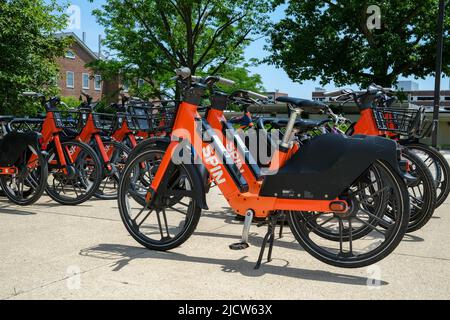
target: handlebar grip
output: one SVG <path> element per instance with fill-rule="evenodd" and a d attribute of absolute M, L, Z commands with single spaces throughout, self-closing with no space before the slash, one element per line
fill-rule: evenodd
<path fill-rule="evenodd" d="M 324 96 L 327 97 L 335 97 L 341 95 L 342 95 L 343 91 L 344 90 L 335 90 L 337 91 L 332 91 L 324 92 Z"/>
<path fill-rule="evenodd" d="M 175 74 L 176 72 L 177 77 L 182 77 L 180 78 L 185 79 L 191 76 L 191 70 L 187 67 L 180 67 L 182 68 L 175 69 Z"/>
<path fill-rule="evenodd" d="M 21 95 L 25 97 L 33 97 L 31 98 L 43 97 L 43 94 L 34 92 L 22 92 Z"/>
<path fill-rule="evenodd" d="M 247 91 L 248 95 L 253 98 L 263 100 L 268 100 L 269 98 L 267 96 L 257 93 L 251 91 Z"/>
<path fill-rule="evenodd" d="M 217 82 L 224 85 L 231 86 L 235 85 L 236 83 L 235 81 L 228 79 L 220 77 L 218 77 L 218 81 Z"/>

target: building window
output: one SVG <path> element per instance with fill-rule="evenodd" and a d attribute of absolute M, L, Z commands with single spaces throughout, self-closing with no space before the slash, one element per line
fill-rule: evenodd
<path fill-rule="evenodd" d="M 71 59 L 75 59 L 75 57 L 76 57 L 74 52 L 70 50 L 68 50 L 65 55 L 65 57 Z"/>
<path fill-rule="evenodd" d="M 74 88 L 74 72 L 70 71 L 67 71 L 66 74 L 66 87 L 69 88 Z"/>
<path fill-rule="evenodd" d="M 94 87 L 96 91 L 100 91 L 101 89 L 101 75 L 95 75 L 94 86 Z"/>
<path fill-rule="evenodd" d="M 82 88 L 85 89 L 89 89 L 89 74 L 87 73 L 83 73 L 82 76 Z"/>

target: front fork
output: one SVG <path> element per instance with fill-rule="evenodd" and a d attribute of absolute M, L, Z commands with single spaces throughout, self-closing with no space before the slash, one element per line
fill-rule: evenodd
<path fill-rule="evenodd" d="M 169 145 L 163 157 L 156 173 L 151 184 L 147 193 L 146 198 L 147 206 L 151 206 L 154 202 L 156 200 L 155 195 L 160 188 L 166 183 L 166 176 L 170 171 L 170 169 L 173 164 L 172 160 L 172 156 L 177 147 L 179 143 L 178 141 L 172 141 Z"/>

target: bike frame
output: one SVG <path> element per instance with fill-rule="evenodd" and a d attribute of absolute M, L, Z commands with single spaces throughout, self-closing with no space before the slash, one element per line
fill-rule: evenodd
<path fill-rule="evenodd" d="M 118 128 L 113 132 L 112 137 L 115 141 L 120 142 L 124 142 L 126 138 L 127 139 L 129 140 L 131 145 L 132 149 L 136 147 L 137 146 L 137 142 L 136 137 L 133 130 L 130 129 L 128 125 L 128 121 L 132 121 L 133 120 L 129 118 L 130 116 L 123 114 L 117 114 L 117 120 L 119 124 Z"/>
<path fill-rule="evenodd" d="M 0 175 L 13 175 L 18 173 L 18 169 L 15 167 L 0 167 Z"/>
<path fill-rule="evenodd" d="M 110 162 L 110 157 L 113 151 L 112 148 L 106 149 L 100 134 L 101 130 L 95 126 L 94 118 L 94 114 L 89 111 L 85 112 L 83 109 L 81 116 L 85 118 L 86 123 L 80 133 L 76 138 L 76 139 L 80 141 L 89 144 L 92 140 L 95 143 L 100 153 L 101 159 L 106 169 L 110 171 L 113 169 Z"/>
<path fill-rule="evenodd" d="M 181 142 L 187 141 L 196 154 L 200 156 L 201 161 L 209 173 L 211 178 L 219 188 L 231 207 L 239 214 L 246 214 L 247 210 L 252 210 L 256 217 L 267 218 L 271 212 L 277 210 L 320 212 L 336 212 L 335 206 L 338 201 L 339 205 L 345 204 L 345 212 L 349 206 L 345 201 L 339 199 L 329 200 L 308 200 L 288 199 L 273 197 L 262 197 L 258 195 L 261 188 L 261 183 L 254 184 L 250 192 L 250 188 L 226 149 L 220 137 L 206 120 L 202 120 L 198 112 L 198 106 L 184 101 L 178 107 L 172 133 L 172 139 L 155 175 L 147 195 L 147 200 L 151 202 L 153 197 L 158 191 L 172 162 L 172 158 Z M 280 168 L 289 157 L 289 150 L 279 150 L 277 156 L 280 160 L 278 164 Z M 205 130 L 210 140 L 202 139 L 201 129 Z M 217 116 L 209 119 L 222 119 L 222 117 Z"/>
<path fill-rule="evenodd" d="M 40 140 L 42 150 L 47 150 L 50 143 L 53 142 L 58 160 L 50 160 L 49 164 L 55 165 L 59 162 L 65 175 L 68 173 L 67 169 L 68 163 L 72 164 L 77 157 L 79 152 L 79 148 L 71 151 L 66 148 L 66 156 L 63 151 L 63 147 L 61 143 L 60 135 L 63 130 L 62 128 L 57 127 L 56 122 L 61 120 L 60 116 L 55 115 L 59 113 L 52 111 L 47 111 L 46 116 L 43 122 L 42 127 L 41 133 L 42 137 Z M 32 155 L 30 161 L 35 160 L 36 155 Z"/>

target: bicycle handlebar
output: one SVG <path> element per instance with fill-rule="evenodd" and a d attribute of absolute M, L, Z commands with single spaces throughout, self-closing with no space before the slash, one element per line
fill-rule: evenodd
<path fill-rule="evenodd" d="M 324 93 L 324 96 L 327 97 L 335 97 L 343 94 L 343 90 L 337 90 L 333 91 L 329 91 Z"/>
<path fill-rule="evenodd" d="M 228 86 L 232 86 L 236 84 L 236 82 L 232 80 L 221 77 L 215 77 L 217 78 L 217 82 L 224 85 Z"/>
<path fill-rule="evenodd" d="M 38 98 L 44 97 L 45 96 L 41 93 L 31 92 L 22 92 L 21 95 L 25 97 Z"/>
<path fill-rule="evenodd" d="M 255 98 L 255 99 L 264 100 L 268 100 L 270 99 L 266 96 L 252 91 L 246 91 L 249 96 Z"/>
<path fill-rule="evenodd" d="M 231 86 L 235 85 L 235 81 L 218 76 L 208 76 L 204 78 L 198 76 L 192 75 L 192 74 L 191 70 L 187 67 L 180 67 L 182 68 L 175 69 L 176 76 L 172 78 L 172 80 L 176 80 L 180 79 L 182 80 L 186 80 L 189 78 L 193 81 L 195 82 L 202 83 L 209 85 L 216 83 L 222 84 L 227 86 Z"/>

